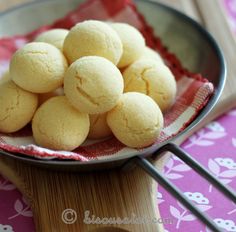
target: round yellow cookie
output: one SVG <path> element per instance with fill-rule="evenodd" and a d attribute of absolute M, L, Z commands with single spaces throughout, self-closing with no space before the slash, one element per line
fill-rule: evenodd
<path fill-rule="evenodd" d="M 159 53 L 152 49 L 148 47 L 145 47 L 145 49 L 143 55 L 140 57 L 143 59 L 148 59 L 146 58 L 150 59 L 153 59 L 159 62 L 164 63 L 162 58 Z"/>
<path fill-rule="evenodd" d="M 105 138 L 111 135 L 112 134 L 111 130 L 107 124 L 106 118 L 107 114 L 108 113 L 104 113 L 102 114 L 98 114 L 90 115 L 90 129 L 89 133 L 88 138 L 93 139 L 100 139 Z"/>
<path fill-rule="evenodd" d="M 70 63 L 71 63 L 80 58 L 84 56 L 100 56 L 105 58 L 109 60 L 116 65 L 119 61 L 121 57 L 123 50 L 121 41 L 119 37 L 115 31 L 107 24 L 103 22 L 94 20 L 88 20 L 78 24 L 73 27 L 70 31 L 67 37 L 65 38 L 63 50 L 65 55 Z"/>
<path fill-rule="evenodd" d="M 153 99 L 143 94 L 139 93 L 132 92 L 123 94 L 118 104 L 112 110 L 108 112 L 107 117 L 107 122 L 112 131 L 116 138 L 124 144 L 130 147 L 139 148 L 145 147 L 150 145 L 154 143 L 157 139 L 163 127 L 163 118 L 162 113 L 160 109 Z"/>
<path fill-rule="evenodd" d="M 0 132 L 9 133 L 15 132 L 19 130 L 23 127 L 30 122 L 37 108 L 38 102 L 38 96 L 35 94 L 26 91 L 17 86 L 14 82 L 10 81 L 6 81 L 0 85 Z"/>
<path fill-rule="evenodd" d="M 81 145 L 87 137 L 89 130 L 89 117 L 87 114 L 81 113 L 71 106 L 65 96 L 58 96 L 50 99 L 40 106 L 36 112 L 33 118 L 32 123 L 33 136 L 37 144 L 43 147 L 56 150 L 63 150 L 70 151 Z"/>
<path fill-rule="evenodd" d="M 174 77 L 169 68 L 164 64 L 160 62 L 153 59 L 142 59 L 144 58 L 138 60 L 128 67 L 123 73 L 124 80 L 125 86 L 125 92 L 140 92 L 145 94 L 153 98 L 163 112 L 169 109 L 174 102 L 176 94 L 176 82 Z"/>
<path fill-rule="evenodd" d="M 59 49 L 54 46 L 53 45 L 41 42 L 34 42 L 27 44 L 22 48 L 17 51 L 13 56 L 10 63 L 10 75 L 13 81 L 22 88 L 28 91 L 36 93 L 44 93 L 52 91 L 56 89 L 62 85 L 65 72 L 68 66 L 65 58 Z"/>
<path fill-rule="evenodd" d="M 81 112 L 85 113 L 94 114 L 99 114 L 108 111 L 115 106 L 121 96 L 123 92 L 124 85 L 122 76 L 119 70 L 113 63 L 106 59 L 102 57 L 94 56 L 88 56 L 79 59 L 72 64 L 67 71 L 64 80 L 64 91 L 66 96 L 71 104 Z"/>
<path fill-rule="evenodd" d="M 123 46 L 123 53 L 121 58 L 118 64 L 118 67 L 121 68 L 125 67 L 129 65 L 139 58 L 141 57 L 145 50 L 145 41 L 141 33 L 135 28 L 128 24 L 122 23 L 112 23 L 111 26 L 118 34 L 121 39 Z"/>
<path fill-rule="evenodd" d="M 68 35 L 69 31 L 65 29 L 53 29 L 44 32 L 40 34 L 35 38 L 35 42 L 43 42 L 48 43 L 55 46 L 56 47 L 62 51 L 63 50 L 63 46 L 65 38 Z"/>

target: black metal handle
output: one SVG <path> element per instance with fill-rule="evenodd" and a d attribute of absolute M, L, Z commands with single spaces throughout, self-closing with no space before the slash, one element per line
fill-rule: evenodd
<path fill-rule="evenodd" d="M 197 208 L 180 190 L 180 189 L 173 184 L 161 173 L 157 170 L 153 164 L 146 159 L 138 156 L 132 159 L 134 161 L 157 181 L 161 185 L 169 192 L 197 217 L 213 231 L 218 232 L 222 232 L 218 227 L 215 222 L 204 213 Z M 153 155 L 154 158 L 161 155 L 161 153 L 166 152 L 171 152 L 187 164 L 198 173 L 205 178 L 236 204 L 236 194 L 231 188 L 227 187 L 223 184 L 206 169 L 199 163 L 194 159 L 187 153 L 176 145 L 172 143 L 168 143 L 157 150 Z"/>

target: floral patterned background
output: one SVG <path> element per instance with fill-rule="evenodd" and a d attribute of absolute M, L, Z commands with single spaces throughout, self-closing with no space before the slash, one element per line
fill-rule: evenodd
<path fill-rule="evenodd" d="M 202 129 L 193 135 L 180 146 L 183 148 L 206 167 L 225 184 L 229 184 L 232 188 L 236 189 L 236 123 L 236 108 L 212 122 Z M 184 164 L 178 158 L 172 157 L 165 166 L 164 170 L 165 176 L 178 186 L 179 186 L 187 197 L 198 206 L 198 208 L 210 215 L 223 231 L 236 231 L 236 206 L 228 200 L 209 183 Z M 158 200 L 161 213 L 163 218 L 173 218 L 174 223 L 165 226 L 166 230 L 170 232 L 176 231 L 207 232 L 207 228 L 203 225 L 187 210 L 175 199 L 170 196 L 163 188 L 159 188 Z"/>
<path fill-rule="evenodd" d="M 236 189 L 236 113 L 236 109 L 233 109 L 197 132 L 181 145 L 182 147 L 205 166 L 225 184 L 229 184 L 232 188 Z M 178 186 L 190 200 L 196 204 L 202 211 L 206 211 L 223 230 L 221 231 L 236 232 L 236 205 L 226 199 L 211 185 L 199 176 L 176 157 L 172 157 L 165 166 L 164 170 L 165 176 Z M 0 174 L 0 232 L 20 232 L 24 231 L 31 232 L 35 231 L 32 213 L 28 204 L 16 187 Z M 163 188 L 159 187 L 159 191 L 157 195 L 159 207 L 163 218 L 172 218 L 174 223 L 165 225 L 166 232 L 210 232 L 207 228 L 196 219 L 189 211 L 167 192 Z M 228 13 L 228 19 L 233 31 L 236 33 L 236 0 L 224 0 L 226 10 Z"/>

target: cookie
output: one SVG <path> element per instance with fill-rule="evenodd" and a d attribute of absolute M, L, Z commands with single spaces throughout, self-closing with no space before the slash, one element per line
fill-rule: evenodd
<path fill-rule="evenodd" d="M 38 145 L 47 148 L 55 150 L 62 150 L 69 151 L 73 150 L 82 144 L 86 138 L 88 134 L 89 130 L 89 117 L 87 114 L 81 113 L 71 106 L 65 96 L 59 96 L 51 98 L 39 107 L 34 116 L 32 122 L 33 137 Z"/>
<path fill-rule="evenodd" d="M 68 66 L 65 58 L 59 49 L 54 46 L 53 45 L 41 42 L 33 42 L 28 44 L 27 44 L 16 52 L 13 56 L 10 63 L 10 75 L 12 79 L 17 85 L 26 90 L 35 93 L 44 93 L 52 91 L 56 89 L 62 85 L 65 72 Z"/>
<path fill-rule="evenodd" d="M 111 26 L 117 33 L 119 36 L 122 42 L 123 46 L 123 53 L 118 65 L 119 68 L 123 68 L 129 65 L 139 58 L 141 57 L 145 50 L 145 41 L 141 33 L 135 28 L 128 24 L 122 23 L 112 23 Z"/>
<path fill-rule="evenodd" d="M 69 31 L 65 29 L 53 29 L 44 32 L 40 34 L 35 38 L 35 42 L 43 42 L 48 43 L 55 46 L 56 47 L 60 50 L 62 51 L 63 50 L 63 46 L 65 38 L 68 35 Z"/>
<path fill-rule="evenodd" d="M 175 78 L 170 70 L 165 64 L 160 62 L 153 59 L 145 59 L 141 58 L 128 67 L 123 73 L 124 80 L 125 86 L 125 92 L 138 92 L 143 93 L 149 96 L 159 105 L 160 109 L 164 112 L 170 108 L 174 102 L 177 90 Z"/>
<path fill-rule="evenodd" d="M 71 63 L 80 58 L 84 56 L 100 56 L 105 58 L 109 60 L 116 65 L 119 61 L 123 52 L 122 43 L 119 37 L 115 31 L 107 24 L 103 22 L 94 20 L 90 20 L 79 23 L 72 28 L 69 33 L 65 39 L 63 50 L 65 55 L 70 63 Z"/>
<path fill-rule="evenodd" d="M 17 86 L 14 82 L 10 81 L 6 81 L 6 82 L 1 84 L 0 87 L 0 132 L 9 133 L 15 132 L 21 129 L 30 122 L 37 108 L 38 102 L 38 95 L 24 90 Z"/>
<path fill-rule="evenodd" d="M 124 85 L 122 76 L 119 70 L 113 63 L 106 59 L 102 57 L 94 56 L 88 56 L 79 59 L 70 65 L 66 73 L 64 80 L 64 91 L 66 96 L 71 104 L 81 112 L 91 114 L 100 114 L 110 110 L 115 106 L 121 96 L 123 92 Z"/>

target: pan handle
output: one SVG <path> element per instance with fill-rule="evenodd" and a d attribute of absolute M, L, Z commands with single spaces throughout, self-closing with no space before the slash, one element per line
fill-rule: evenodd
<path fill-rule="evenodd" d="M 151 176 L 178 200 L 189 210 L 213 231 L 218 232 L 222 232 L 218 227 L 214 221 L 201 211 L 181 192 L 179 188 L 169 181 L 162 173 L 158 171 L 152 163 L 145 158 L 138 156 L 132 159 L 135 163 L 143 169 Z M 164 152 L 170 152 L 176 156 L 188 165 L 193 169 L 199 174 L 206 179 L 222 192 L 226 196 L 231 199 L 236 204 L 236 193 L 229 187 L 227 187 L 223 184 L 206 169 L 198 162 L 194 159 L 187 153 L 176 145 L 172 143 L 169 143 L 157 149 L 153 155 L 153 159 L 159 156 Z"/>

